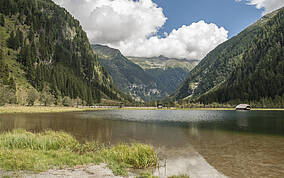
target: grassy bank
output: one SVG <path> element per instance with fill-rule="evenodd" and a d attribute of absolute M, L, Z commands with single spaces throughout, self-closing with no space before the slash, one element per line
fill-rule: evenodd
<path fill-rule="evenodd" d="M 84 107 L 86 108 L 66 107 L 54 107 L 34 106 L 30 107 L 24 106 L 3 106 L 5 107 L 0 107 L 0 114 L 11 113 L 51 113 L 70 112 L 90 111 L 103 110 L 152 110 L 206 110 L 210 111 L 211 110 L 216 111 L 235 110 L 235 108 L 165 108 L 161 109 L 153 108 L 142 107 L 138 107 L 112 108 L 92 108 Z M 254 108 L 251 110 L 256 111 L 284 111 L 284 109 L 282 108 Z"/>
<path fill-rule="evenodd" d="M 26 106 L 3 106 L 5 107 L 0 107 L 0 114 L 3 113 L 53 113 L 68 112 L 72 112 L 87 111 L 102 110 L 99 108 L 87 108 L 89 107 L 84 108 L 68 107 L 53 107 L 35 106 L 30 107 Z"/>
<path fill-rule="evenodd" d="M 17 171 L 23 170 L 39 172 L 45 171 L 49 169 L 61 169 L 66 167 L 70 167 L 78 165 L 83 165 L 92 163 L 96 164 L 105 162 L 111 168 L 114 174 L 127 176 L 127 168 L 144 169 L 157 166 L 158 162 L 158 159 L 153 147 L 141 144 L 134 144 L 130 145 L 122 144 L 114 146 L 107 146 L 93 142 L 91 143 L 80 144 L 77 140 L 67 133 L 61 132 L 47 131 L 35 134 L 24 130 L 13 130 L 15 131 L 0 134 L 0 170 Z"/>

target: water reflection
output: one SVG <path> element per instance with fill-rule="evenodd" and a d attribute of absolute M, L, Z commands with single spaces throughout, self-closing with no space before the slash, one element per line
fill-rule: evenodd
<path fill-rule="evenodd" d="M 160 125 L 149 123 L 125 121 L 113 120 L 101 118 L 100 112 L 99 114 L 93 113 L 80 113 L 76 114 L 72 113 L 65 113 L 61 114 L 38 114 L 4 115 L 0 120 L 0 130 L 2 131 L 11 130 L 15 128 L 25 128 L 25 129 L 37 132 L 49 129 L 55 130 L 57 131 L 62 130 L 72 134 L 81 141 L 88 140 L 96 140 L 102 142 L 115 144 L 115 143 L 136 141 L 154 144 L 155 145 L 170 145 L 181 146 L 185 145 L 186 135 L 186 129 L 176 127 L 172 127 L 169 125 Z"/>
<path fill-rule="evenodd" d="M 57 130 L 62 130 L 72 134 L 80 141 L 89 140 L 96 140 L 102 142 L 114 144 L 124 142 L 140 142 L 153 144 L 160 152 L 158 154 L 164 158 L 179 157 L 188 157 L 197 152 L 193 152 L 196 150 L 213 166 L 226 175 L 233 177 L 281 177 L 284 173 L 284 113 L 277 111 L 253 111 L 247 112 L 225 111 L 180 111 L 176 110 L 162 111 L 131 111 L 118 110 L 116 111 L 106 111 L 71 113 L 47 114 L 10 114 L 0 115 L 0 131 L 11 130 L 17 128 L 22 128 L 38 132 L 48 129 Z"/>

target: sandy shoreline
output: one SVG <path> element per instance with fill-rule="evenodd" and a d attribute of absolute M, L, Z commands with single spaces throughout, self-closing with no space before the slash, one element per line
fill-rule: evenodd
<path fill-rule="evenodd" d="M 38 173 L 34 173 L 22 171 L 18 172 L 6 171 L 1 171 L 0 169 L 0 174 L 1 176 L 23 178 L 80 178 L 103 178 L 101 177 L 108 178 L 123 178 L 119 176 L 115 176 L 112 172 L 107 166 L 106 164 L 102 164 L 96 165 L 90 164 L 92 165 L 88 165 L 76 166 L 77 167 L 63 169 L 49 170 L 45 172 Z"/>
<path fill-rule="evenodd" d="M 4 107 L 0 107 L 0 114 L 20 113 L 52 113 L 69 112 L 75 112 L 90 111 L 103 110 L 107 110 L 104 108 L 85 108 L 67 107 L 53 107 L 35 106 L 30 107 L 26 106 L 2 106 Z"/>
<path fill-rule="evenodd" d="M 94 108 L 90 107 L 78 107 L 80 108 L 74 107 L 60 107 L 54 106 L 54 107 L 34 106 L 30 107 L 26 106 L 2 106 L 4 107 L 0 107 L 0 114 L 22 113 L 51 113 L 72 112 L 81 112 L 88 111 L 109 110 L 195 110 L 216 111 L 233 111 L 236 109 L 234 108 L 168 108 L 158 109 L 154 107 L 126 107 L 122 108 L 114 107 L 106 107 L 108 106 L 102 107 L 98 107 Z M 284 111 L 284 108 L 254 108 L 250 111 Z"/>
<path fill-rule="evenodd" d="M 219 173 L 215 168 L 208 164 L 204 158 L 198 154 L 194 155 L 196 156 L 186 157 L 187 158 L 181 157 L 167 160 L 167 166 L 162 166 L 154 171 L 152 175 L 162 178 L 166 178 L 170 176 L 179 175 L 189 175 L 190 178 L 205 178 L 209 177 L 214 178 L 227 178 L 223 174 Z M 114 175 L 112 171 L 108 168 L 106 164 L 102 164 L 96 165 L 91 164 L 89 165 L 79 165 L 72 168 L 60 169 L 53 170 L 53 169 L 49 170 L 45 172 L 37 173 L 28 172 L 24 171 L 17 172 L 7 171 L 0 171 L 0 176 L 23 178 L 83 178 L 122 178 L 124 177 Z M 133 173 L 129 172 L 129 176 L 125 176 L 131 178 L 135 178 L 137 175 Z"/>

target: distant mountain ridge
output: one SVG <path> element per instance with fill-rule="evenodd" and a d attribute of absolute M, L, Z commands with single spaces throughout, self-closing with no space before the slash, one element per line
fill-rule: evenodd
<path fill-rule="evenodd" d="M 236 36 L 218 46 L 207 55 L 190 73 L 188 77 L 178 89 L 173 96 L 176 100 L 187 98 L 207 104 L 214 102 L 222 103 L 232 101 L 241 102 L 256 101 L 279 98 L 284 97 L 284 44 L 284 7 L 263 17 Z"/>
<path fill-rule="evenodd" d="M 174 68 L 180 68 L 184 69 L 189 72 L 190 71 L 201 61 L 197 60 L 180 59 L 174 58 L 170 58 L 160 55 L 162 56 L 146 58 L 147 57 L 140 57 L 128 56 L 127 58 L 143 68 L 145 70 L 150 69 L 161 68 L 159 69 Z"/>
<path fill-rule="evenodd" d="M 201 61 L 197 60 L 189 60 L 185 59 L 169 58 L 164 56 L 160 56 L 158 57 L 147 58 L 145 57 L 128 57 L 128 59 L 132 61 L 138 65 L 145 70 L 146 73 L 156 80 L 157 86 L 161 87 L 163 91 L 166 91 L 166 97 L 170 96 L 177 88 L 186 78 L 191 70 Z"/>
<path fill-rule="evenodd" d="M 149 95 L 158 95 L 159 97 L 159 92 L 156 85 L 155 81 L 147 74 L 145 72 L 141 67 L 128 60 L 125 56 L 123 56 L 119 50 L 107 47 L 107 46 L 100 45 L 92 45 L 94 52 L 98 54 L 99 61 L 105 68 L 112 77 L 115 83 L 121 90 L 130 94 L 139 101 L 146 100 L 149 98 Z M 155 94 L 150 92 L 155 91 Z"/>
<path fill-rule="evenodd" d="M 119 50 L 115 49 L 102 45 L 92 45 L 93 50 L 99 55 L 99 60 L 101 64 L 105 67 L 112 77 L 116 85 L 123 91 L 128 93 L 138 100 L 145 101 L 151 101 L 157 99 L 162 99 L 169 96 L 183 80 L 184 80 L 191 68 L 198 63 L 198 61 L 190 62 L 185 60 L 171 59 L 165 57 L 151 58 L 145 58 L 127 57 L 123 56 Z M 143 64 L 144 62 L 147 63 L 147 67 Z"/>

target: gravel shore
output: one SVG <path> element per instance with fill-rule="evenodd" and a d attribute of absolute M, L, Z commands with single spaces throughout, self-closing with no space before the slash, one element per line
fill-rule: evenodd
<path fill-rule="evenodd" d="M 0 171 L 1 178 L 3 176 L 9 177 L 28 178 L 123 178 L 119 176 L 115 176 L 109 168 L 108 168 L 106 164 L 101 164 L 99 165 L 91 165 L 77 166 L 72 168 L 68 168 L 59 170 L 49 170 L 49 171 L 36 174 L 32 173 L 22 172 L 16 172 L 18 173 L 10 172 Z"/>

